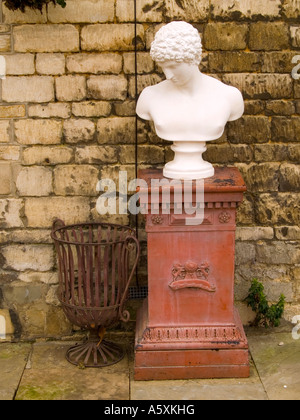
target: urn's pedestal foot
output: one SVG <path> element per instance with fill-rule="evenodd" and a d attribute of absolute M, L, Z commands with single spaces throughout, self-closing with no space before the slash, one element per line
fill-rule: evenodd
<path fill-rule="evenodd" d="M 99 343 L 99 338 L 98 341 L 88 340 L 84 343 L 78 344 L 69 348 L 66 354 L 66 359 L 71 363 L 77 366 L 85 368 L 92 367 L 96 368 L 108 366 L 115 364 L 122 360 L 125 354 L 122 348 L 118 345 L 110 341 L 104 340 Z"/>

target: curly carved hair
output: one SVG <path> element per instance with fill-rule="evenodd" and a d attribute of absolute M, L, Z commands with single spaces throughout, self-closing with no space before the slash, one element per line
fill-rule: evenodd
<path fill-rule="evenodd" d="M 190 24 L 182 21 L 175 21 L 164 26 L 157 32 L 154 40 L 151 45 L 150 55 L 154 61 L 158 62 L 173 61 L 199 65 L 201 61 L 202 53 L 202 44 L 200 35 L 197 29 Z"/>

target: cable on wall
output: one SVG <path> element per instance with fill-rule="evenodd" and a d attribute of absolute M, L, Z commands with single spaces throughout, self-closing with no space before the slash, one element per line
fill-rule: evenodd
<path fill-rule="evenodd" d="M 134 49 L 135 61 L 134 59 L 135 67 L 135 103 L 137 103 L 138 97 L 138 82 L 137 77 L 138 79 L 137 58 L 137 0 L 134 0 L 134 38 L 135 40 L 134 45 Z M 135 117 L 135 176 L 137 179 L 138 171 L 138 123 L 137 114 Z"/>
<path fill-rule="evenodd" d="M 137 0 L 134 0 L 134 52 L 135 60 L 134 58 L 135 68 L 135 104 L 137 104 L 138 96 L 138 80 L 137 51 Z M 138 118 L 136 113 L 135 115 L 135 177 L 137 180 L 138 176 Z M 137 238 L 138 240 L 139 236 L 138 215 L 136 215 L 135 218 L 135 226 Z M 138 267 L 137 265 L 136 272 L 136 285 L 139 289 Z"/>

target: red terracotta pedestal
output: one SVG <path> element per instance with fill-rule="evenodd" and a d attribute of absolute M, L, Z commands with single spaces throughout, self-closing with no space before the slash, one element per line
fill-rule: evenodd
<path fill-rule="evenodd" d="M 204 181 L 204 219 L 202 225 L 186 225 L 186 214 L 177 214 L 171 204 L 170 214 L 164 214 L 161 194 L 151 201 L 151 179 L 163 177 L 161 170 L 146 170 L 140 171 L 139 177 L 147 181 L 149 187 L 140 189 L 140 204 L 149 208 L 146 217 L 146 229 L 148 237 L 148 278 L 149 294 L 137 316 L 137 326 L 135 348 L 135 380 L 150 380 L 237 377 L 249 377 L 248 343 L 238 313 L 234 307 L 234 271 L 236 207 L 243 199 L 243 192 L 247 189 L 237 168 L 216 168 L 215 176 Z M 195 182 L 191 185 L 194 203 L 196 199 Z M 171 195 L 171 203 L 177 200 L 172 200 L 176 187 Z"/>

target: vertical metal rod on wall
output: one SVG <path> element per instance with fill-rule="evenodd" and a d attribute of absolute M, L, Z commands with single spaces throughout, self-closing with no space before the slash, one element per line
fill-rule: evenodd
<path fill-rule="evenodd" d="M 134 59 L 135 67 L 135 104 L 137 104 L 138 96 L 138 83 L 137 79 L 138 75 L 137 60 L 137 0 L 134 0 L 134 40 L 135 38 L 134 45 L 134 49 L 135 61 Z M 136 113 L 135 115 L 135 177 L 137 180 L 138 176 L 138 118 Z M 135 226 L 137 238 L 138 240 L 139 234 L 138 219 L 138 215 L 136 215 L 135 218 Z M 138 270 L 138 265 L 136 268 L 136 286 L 139 287 Z"/>
<path fill-rule="evenodd" d="M 135 65 L 135 101 L 137 104 L 138 94 L 138 84 L 137 79 L 138 75 L 137 62 L 137 0 L 134 0 L 134 36 L 135 42 L 134 46 L 135 60 L 134 59 Z M 137 179 L 138 171 L 138 136 L 137 115 L 135 115 L 135 176 Z"/>

